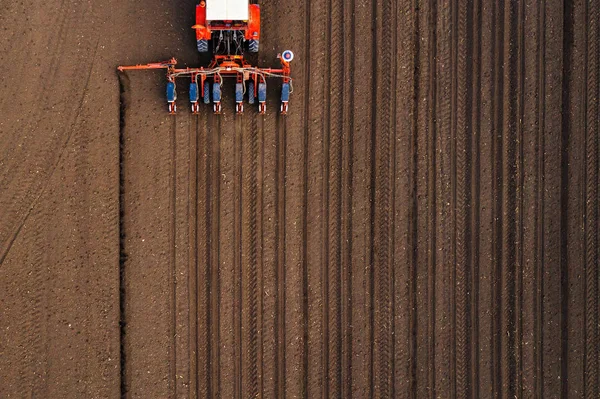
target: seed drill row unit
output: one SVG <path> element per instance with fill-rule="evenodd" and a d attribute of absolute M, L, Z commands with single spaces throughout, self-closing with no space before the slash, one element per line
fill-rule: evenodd
<path fill-rule="evenodd" d="M 212 103 L 216 114 L 221 113 L 222 85 L 224 78 L 236 78 L 235 98 L 237 113 L 242 113 L 244 109 L 243 102 L 246 95 L 249 104 L 258 103 L 258 112 L 262 114 L 266 113 L 267 78 L 282 78 L 281 101 L 281 114 L 287 114 L 289 98 L 292 91 L 292 79 L 290 75 L 290 64 L 294 56 L 292 52 L 287 50 L 277 56 L 281 64 L 281 68 L 255 68 L 244 59 L 244 52 L 256 53 L 259 49 L 260 35 L 260 9 L 258 4 L 249 4 L 249 0 L 210 0 L 200 2 L 196 7 L 196 23 L 192 28 L 196 30 L 197 48 L 200 53 L 211 52 L 213 58 L 208 67 L 192 68 L 177 68 L 175 58 L 163 62 L 131 66 L 119 66 L 118 71 L 137 70 L 166 69 L 167 82 L 166 93 L 169 113 L 176 114 L 177 89 L 176 84 L 177 78 L 186 78 L 190 80 L 189 93 L 192 113 L 197 114 L 199 110 L 199 102 Z"/>

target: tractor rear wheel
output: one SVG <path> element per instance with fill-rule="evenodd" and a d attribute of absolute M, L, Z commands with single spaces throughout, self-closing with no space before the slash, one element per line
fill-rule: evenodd
<path fill-rule="evenodd" d="M 253 40 L 253 39 L 248 41 L 248 51 L 252 53 L 257 53 L 259 50 L 259 40 Z"/>
<path fill-rule="evenodd" d="M 197 46 L 198 52 L 203 53 L 205 53 L 209 51 L 208 44 L 208 40 L 207 40 L 201 39 L 203 40 L 197 40 Z"/>
<path fill-rule="evenodd" d="M 254 104 L 255 102 L 255 90 L 254 81 L 252 80 L 250 80 L 248 84 L 247 90 L 248 92 L 248 103 L 250 104 Z"/>
<path fill-rule="evenodd" d="M 210 104 L 210 96 L 209 83 L 205 81 L 204 86 L 203 99 L 205 104 Z"/>

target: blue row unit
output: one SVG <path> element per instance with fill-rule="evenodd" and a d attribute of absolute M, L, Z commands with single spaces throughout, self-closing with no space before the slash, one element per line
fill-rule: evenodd
<path fill-rule="evenodd" d="M 168 82 L 167 85 L 166 92 L 167 98 L 167 102 L 171 103 L 175 102 L 177 98 L 176 87 L 175 83 L 173 82 Z"/>
<path fill-rule="evenodd" d="M 221 88 L 220 83 L 215 83 L 217 82 L 213 83 L 213 91 L 212 95 L 213 101 L 214 102 L 216 103 L 221 101 Z"/>
<path fill-rule="evenodd" d="M 243 83 L 236 83 L 236 87 L 235 94 L 236 103 L 242 103 L 243 101 L 244 94 L 243 91 Z"/>
<path fill-rule="evenodd" d="M 250 104 L 254 104 L 255 102 L 255 85 L 253 80 L 251 80 L 248 84 L 248 89 L 247 87 L 248 93 L 248 103 Z"/>
<path fill-rule="evenodd" d="M 189 92 L 190 102 L 193 103 L 197 103 L 199 98 L 198 85 L 197 83 L 193 82 L 191 83 L 190 84 Z"/>
<path fill-rule="evenodd" d="M 266 83 L 259 83 L 258 88 L 258 99 L 259 103 L 266 102 L 267 94 L 267 92 Z"/>
<path fill-rule="evenodd" d="M 210 104 L 210 88 L 208 82 L 205 82 L 204 85 L 203 100 L 205 104 Z"/>
<path fill-rule="evenodd" d="M 289 101 L 290 93 L 290 85 L 289 83 L 285 83 L 282 85 L 281 100 L 283 102 L 287 102 Z"/>

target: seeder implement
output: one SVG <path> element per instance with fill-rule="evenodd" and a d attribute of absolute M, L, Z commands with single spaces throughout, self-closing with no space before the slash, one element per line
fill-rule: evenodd
<path fill-rule="evenodd" d="M 222 110 L 221 102 L 222 98 L 221 88 L 225 78 L 236 78 L 235 91 L 236 113 L 241 114 L 244 110 L 244 99 L 247 95 L 249 105 L 258 103 L 258 112 L 262 114 L 266 113 L 267 79 L 277 78 L 282 80 L 280 112 L 287 115 L 290 95 L 293 91 L 290 64 L 294 57 L 292 52 L 287 50 L 277 56 L 281 64 L 281 68 L 260 68 L 251 66 L 243 56 L 245 48 L 250 52 L 258 52 L 260 33 L 260 10 L 257 4 L 248 5 L 248 0 L 212 0 L 207 4 L 203 1 L 196 7 L 196 24 L 197 46 L 200 53 L 212 49 L 213 59 L 207 67 L 191 68 L 177 68 L 175 57 L 163 62 L 130 66 L 119 66 L 118 71 L 165 69 L 167 78 L 166 93 L 169 113 L 175 114 L 177 110 L 177 79 L 184 78 L 189 80 L 189 97 L 192 113 L 197 114 L 199 110 L 199 102 L 202 101 L 206 104 L 213 103 L 213 109 L 216 114 L 220 114 Z M 239 10 L 244 3 L 248 13 Z"/>

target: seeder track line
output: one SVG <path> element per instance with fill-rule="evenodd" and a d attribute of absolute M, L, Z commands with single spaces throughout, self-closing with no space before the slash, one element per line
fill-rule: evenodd
<path fill-rule="evenodd" d="M 517 131 L 516 120 L 518 103 L 516 88 L 519 73 L 516 61 L 517 39 L 517 5 L 507 1 L 500 17 L 503 26 L 498 35 L 500 45 L 499 49 L 498 69 L 500 76 L 497 104 L 497 143 L 496 152 L 498 184 L 497 188 L 499 195 L 496 239 L 497 237 L 498 259 L 497 280 L 499 284 L 497 292 L 499 308 L 498 313 L 499 332 L 498 341 L 500 367 L 499 371 L 498 392 L 503 397 L 516 397 L 516 310 L 515 306 L 517 269 L 516 238 L 516 185 L 516 138 Z M 515 43 L 515 45 L 505 45 L 508 43 Z"/>
<path fill-rule="evenodd" d="M 212 220 L 214 168 L 213 162 L 213 130 L 209 128 L 210 111 L 207 110 L 199 115 L 196 127 L 196 185 L 197 189 L 196 214 L 196 239 L 194 243 L 196 250 L 195 270 L 193 276 L 196 280 L 197 293 L 196 300 L 196 314 L 191 315 L 196 318 L 196 336 L 192 337 L 196 340 L 196 389 L 198 398 L 213 397 L 214 355 L 213 343 L 215 339 L 212 334 L 214 330 L 213 312 L 214 300 L 212 296 L 213 278 L 213 259 L 215 251 L 212 227 Z"/>
<path fill-rule="evenodd" d="M 374 334 L 373 339 L 373 397 L 384 398 L 394 396 L 393 374 L 394 326 L 393 320 L 394 310 L 394 234 L 393 223 L 394 219 L 395 165 L 392 155 L 395 150 L 396 132 L 391 120 L 395 112 L 395 76 L 397 59 L 394 52 L 396 35 L 394 29 L 396 18 L 396 1 L 376 1 L 376 36 L 378 43 L 375 51 L 377 72 L 375 76 L 376 94 L 373 133 L 375 154 L 373 160 L 374 171 L 372 184 L 374 188 L 373 265 Z"/>
<path fill-rule="evenodd" d="M 468 260 L 470 248 L 470 207 L 468 199 L 470 195 L 470 170 L 467 155 L 469 151 L 471 132 L 468 128 L 467 119 L 467 114 L 472 105 L 469 88 L 471 86 L 469 80 L 470 76 L 467 72 L 468 45 L 473 42 L 469 38 L 469 24 L 466 1 L 459 1 L 453 15 L 453 37 L 454 49 L 453 70 L 454 78 L 453 113 L 455 122 L 453 126 L 455 143 L 453 147 L 454 168 L 453 172 L 454 182 L 454 201 L 456 205 L 455 218 L 455 249 L 456 253 L 454 306 L 455 314 L 454 322 L 455 340 L 455 362 L 456 396 L 462 398 L 469 397 L 472 384 L 470 368 L 469 343 L 471 339 L 469 325 L 469 290 L 470 286 L 469 265 Z"/>
<path fill-rule="evenodd" d="M 241 227 L 243 255 L 241 259 L 243 278 L 242 290 L 245 294 L 242 299 L 243 307 L 242 331 L 246 334 L 242 338 L 242 391 L 253 397 L 259 397 L 259 350 L 258 315 L 259 302 L 258 249 L 258 216 L 260 211 L 258 207 L 258 126 L 257 119 L 259 115 L 255 112 L 251 112 L 249 118 L 250 127 L 249 132 L 245 132 L 242 137 L 242 143 L 241 162 L 243 166 L 240 174 L 241 184 L 241 190 L 242 222 Z"/>
<path fill-rule="evenodd" d="M 305 379 L 307 386 L 305 391 L 307 397 L 325 397 L 328 371 L 327 357 L 329 352 L 328 347 L 326 309 L 327 305 L 325 294 L 327 288 L 324 273 L 326 254 L 325 194 L 324 189 L 328 177 L 325 173 L 325 150 L 324 146 L 326 123 L 326 97 L 329 83 L 327 77 L 329 64 L 327 58 L 317 55 L 327 52 L 330 32 L 328 14 L 329 2 L 314 0 L 306 1 L 305 39 L 307 44 L 304 51 L 306 63 L 305 104 L 304 122 L 305 126 L 304 161 L 305 182 L 303 204 L 305 221 L 304 225 L 306 238 L 304 259 L 305 265 L 304 276 L 306 282 L 305 293 L 305 336 L 306 342 Z"/>
<path fill-rule="evenodd" d="M 177 217 L 176 202 L 177 194 L 177 118 L 173 117 L 171 123 L 170 138 L 171 154 L 170 165 L 171 169 L 170 184 L 169 190 L 170 194 L 168 209 L 170 219 L 168 228 L 170 253 L 170 259 L 168 273 L 169 291 L 169 307 L 171 314 L 171 318 L 169 327 L 169 331 L 171 342 L 171 347 L 169 350 L 169 376 L 168 389 L 173 398 L 177 398 L 177 355 L 176 328 L 177 324 L 176 279 L 176 267 L 177 243 L 176 239 Z"/>
<path fill-rule="evenodd" d="M 467 59 L 472 58 L 472 75 L 467 74 L 466 83 L 466 89 L 471 91 L 467 93 L 466 104 L 467 120 L 472 127 L 465 132 L 467 142 L 470 147 L 467 155 L 470 159 L 470 169 L 467 173 L 465 184 L 469 193 L 465 200 L 471 203 L 468 216 L 470 222 L 464 227 L 470 229 L 468 236 L 464 241 L 468 247 L 468 273 L 471 280 L 467 287 L 471 292 L 468 304 L 470 312 L 466 322 L 469 323 L 467 342 L 470 352 L 464 361 L 469 362 L 470 375 L 465 383 L 457 383 L 457 396 L 464 391 L 466 397 L 480 397 L 479 385 L 480 379 L 479 353 L 481 345 L 479 328 L 480 294 L 480 244 L 479 240 L 481 235 L 481 184 L 480 180 L 481 168 L 481 122 L 482 111 L 481 106 L 482 88 L 482 33 L 481 0 L 474 2 L 472 13 L 467 12 L 467 42 L 472 42 L 470 53 L 467 53 Z M 472 138 L 469 144 L 468 134 Z M 457 66 L 460 70 L 462 64 Z M 471 115 L 467 114 L 471 109 Z M 456 355 L 462 355 L 460 351 Z"/>
<path fill-rule="evenodd" d="M 352 256 L 353 238 L 353 173 L 354 169 L 353 164 L 354 127 L 355 122 L 354 109 L 355 104 L 354 89 L 356 80 L 354 76 L 356 52 L 355 48 L 356 38 L 354 26 L 355 20 L 356 1 L 352 0 L 343 3 L 343 10 L 340 23 L 342 27 L 341 34 L 344 39 L 342 48 L 343 56 L 342 62 L 344 66 L 340 79 L 344 81 L 342 94 L 341 125 L 341 156 L 340 165 L 341 169 L 340 192 L 341 199 L 340 208 L 340 272 L 339 276 L 340 284 L 340 339 L 340 388 L 339 393 L 341 397 L 352 397 L 352 368 L 353 364 L 352 327 L 352 286 L 353 264 Z"/>
<path fill-rule="evenodd" d="M 585 29 L 587 44 L 586 64 L 587 90 L 585 101 L 586 125 L 586 131 L 585 196 L 585 303 L 585 363 L 584 367 L 585 389 L 585 398 L 590 399 L 599 396 L 598 378 L 599 374 L 599 357 L 598 304 L 599 252 L 599 215 L 600 211 L 599 198 L 599 186 L 598 171 L 600 167 L 599 158 L 599 98 L 600 94 L 599 75 L 600 62 L 599 37 L 600 13 L 598 1 L 587 3 Z"/>
<path fill-rule="evenodd" d="M 242 326 L 242 306 L 246 306 L 242 301 L 242 266 L 242 255 L 243 251 L 242 232 L 243 210 L 242 178 L 243 170 L 242 165 L 243 137 L 246 133 L 244 115 L 234 115 L 234 142 L 233 149 L 234 153 L 233 174 L 233 189 L 234 193 L 233 212 L 233 241 L 234 245 L 233 252 L 234 257 L 233 266 L 234 301 L 233 306 L 234 362 L 233 368 L 234 376 L 234 398 L 242 398 L 242 369 L 243 365 L 242 356 L 243 351 Z"/>
<path fill-rule="evenodd" d="M 221 153 L 220 149 L 221 129 L 221 117 L 214 116 L 209 120 L 211 127 L 207 133 L 210 137 L 210 171 L 207 175 L 211 179 L 208 197 L 211 204 L 209 213 L 210 245 L 210 287 L 209 292 L 211 316 L 209 320 L 211 350 L 210 355 L 210 387 L 210 392 L 212 396 L 220 397 L 221 393 L 221 335 L 220 331 L 221 323 L 221 304 L 220 241 L 221 199 Z"/>
<path fill-rule="evenodd" d="M 328 35 L 330 53 L 328 69 L 329 80 L 327 94 L 325 102 L 327 111 L 325 119 L 327 128 L 324 137 L 324 152 L 326 156 L 325 166 L 324 193 L 325 197 L 323 213 L 323 230 L 328 232 L 324 241 L 323 284 L 325 303 L 323 310 L 323 318 L 324 332 L 323 336 L 325 348 L 324 353 L 327 370 L 324 396 L 339 397 L 341 393 L 341 280 L 341 203 L 342 153 L 343 103 L 344 77 L 343 70 L 338 66 L 343 64 L 345 44 L 343 25 L 344 1 L 330 1 L 328 10 L 330 23 L 330 27 Z"/>
<path fill-rule="evenodd" d="M 286 233 L 285 229 L 286 211 L 286 187 L 285 183 L 286 179 L 286 130 L 285 119 L 277 118 L 276 125 L 276 162 L 275 177 L 276 185 L 275 189 L 276 195 L 276 251 L 276 270 L 275 274 L 276 286 L 276 346 L 277 350 L 276 355 L 276 379 L 277 393 L 278 397 L 286 397 L 286 331 L 285 327 L 286 313 L 286 286 L 285 281 L 286 275 L 285 271 L 286 253 Z"/>
<path fill-rule="evenodd" d="M 187 272 L 188 298 L 188 308 L 189 314 L 188 323 L 188 344 L 189 370 L 187 378 L 189 384 L 188 391 L 189 398 L 196 398 L 203 397 L 200 387 L 199 380 L 200 375 L 199 354 L 201 349 L 199 345 L 199 337 L 203 334 L 199 331 L 201 310 L 199 306 L 200 291 L 198 287 L 199 283 L 200 267 L 198 260 L 199 247 L 198 236 L 198 230 L 199 218 L 198 214 L 201 194 L 199 191 L 198 176 L 200 153 L 198 147 L 200 119 L 192 114 L 189 124 L 189 140 L 188 199 L 187 203 L 188 235 L 188 268 Z"/>

